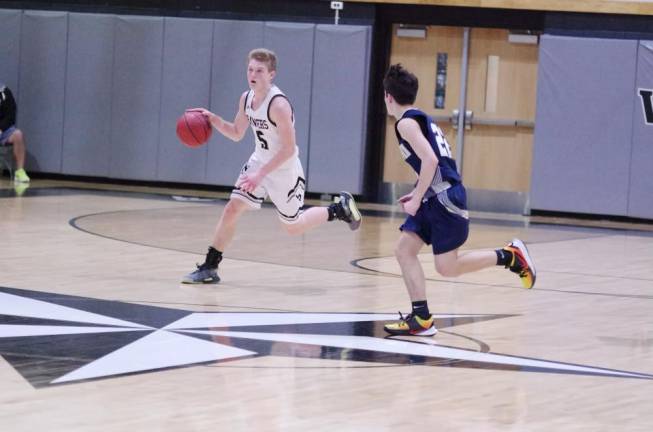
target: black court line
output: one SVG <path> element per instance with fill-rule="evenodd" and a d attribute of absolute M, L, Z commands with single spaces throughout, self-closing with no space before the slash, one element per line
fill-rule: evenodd
<path fill-rule="evenodd" d="M 182 253 L 196 255 L 202 255 L 205 253 L 169 247 L 158 246 L 154 245 L 110 236 L 94 232 L 81 227 L 76 223 L 80 220 L 89 217 L 101 215 L 142 211 L 161 210 L 167 210 L 171 208 L 167 207 L 166 208 L 129 210 L 124 210 L 101 212 L 82 215 L 70 219 L 68 223 L 72 228 L 90 235 L 111 240 L 155 249 L 172 251 Z M 297 265 L 287 264 L 281 264 L 276 262 L 228 257 L 229 260 L 237 261 L 250 262 L 296 268 L 307 269 L 311 269 L 341 273 L 350 273 L 375 275 L 374 273 L 360 272 L 353 272 L 344 270 L 315 268 Z"/>
<path fill-rule="evenodd" d="M 201 253 L 180 249 L 157 246 L 149 244 L 127 240 L 97 233 L 80 227 L 76 222 L 82 219 L 93 216 L 132 212 L 141 212 L 161 210 L 166 210 L 170 208 L 125 210 L 93 213 L 79 216 L 69 220 L 69 225 L 75 229 L 88 234 L 107 239 L 156 249 L 165 250 L 196 255 L 201 255 Z M 653 299 L 653 296 L 590 292 L 569 290 L 561 290 L 542 288 L 534 288 L 533 291 L 554 292 L 594 296 L 602 296 L 620 298 L 628 298 Z M 365 257 L 354 260 L 350 262 L 352 266 L 360 270 L 365 274 L 384 277 L 401 278 L 401 275 L 368 268 L 360 264 L 361 261 L 378 258 L 387 258 L 383 256 L 381 257 Z M 512 289 L 525 289 L 508 285 L 458 281 L 459 280 L 449 280 L 434 278 L 425 278 L 429 281 L 451 283 L 466 286 L 498 287 Z M 331 269 L 322 269 L 267 261 L 233 258 L 229 260 L 261 263 L 289 267 L 307 269 L 305 268 L 341 273 L 360 273 L 343 270 Z M 585 275 L 588 276 L 628 280 L 629 278 L 599 275 Z M 590 239 L 599 237 L 601 236 L 593 236 L 574 240 Z M 632 280 L 642 280 L 647 281 L 650 279 L 634 278 Z M 549 243 L 552 243 L 566 240 L 556 240 Z M 573 273 L 565 273 L 569 274 L 584 275 Z M 537 244 L 550 242 L 538 242 Z M 602 229 L 592 229 L 595 231 Z M 607 234 L 604 236 L 613 236 Z"/>
<path fill-rule="evenodd" d="M 169 247 L 164 247 L 125 239 L 102 234 L 80 227 L 77 222 L 85 218 L 123 213 L 147 212 L 159 210 L 169 210 L 171 207 L 162 207 L 160 208 L 137 209 L 109 211 L 86 214 L 75 217 L 69 220 L 69 225 L 75 229 L 85 233 L 110 240 L 146 247 L 196 255 L 201 255 L 204 253 Z M 229 257 L 230 260 L 248 262 L 252 262 L 296 268 L 305 268 L 342 273 L 355 273 L 360 274 L 360 272 L 353 272 L 344 270 L 332 269 L 326 269 L 279 263 L 270 261 L 236 258 Z M 382 257 L 364 257 L 353 261 L 349 263 L 354 267 L 363 270 L 363 274 L 401 277 L 392 273 L 387 273 L 364 267 L 356 264 L 359 261 L 374 258 L 384 258 Z M 466 285 L 476 285 L 487 286 L 488 284 L 471 283 L 465 282 L 453 281 L 451 282 Z M 494 286 L 501 286 L 507 288 L 515 288 L 508 285 L 491 285 Z M 597 237 L 585 237 L 588 239 Z M 195 206 L 187 208 L 197 208 Z M 537 242 L 541 244 L 547 242 Z"/>
<path fill-rule="evenodd" d="M 225 203 L 230 198 L 210 197 L 199 197 L 195 195 L 171 194 L 167 192 L 147 191 L 131 191 L 109 190 L 97 188 L 84 188 L 72 186 L 68 187 L 30 187 L 20 196 L 25 197 L 54 196 L 62 196 L 82 194 L 87 194 L 101 196 L 126 197 L 153 200 L 181 202 L 189 201 L 198 204 L 208 204 Z M 527 228 L 534 225 L 540 228 L 561 231 L 571 231 L 592 232 L 601 231 L 623 233 L 646 237 L 653 237 L 653 231 L 632 228 L 606 227 L 590 227 L 573 223 L 549 223 L 537 221 L 523 221 L 505 220 L 471 215 L 470 222 L 483 225 Z M 398 207 L 390 210 L 366 209 L 359 209 L 364 216 L 381 217 L 395 219 L 404 219 L 405 215 Z M 0 189 L 0 198 L 13 198 L 17 196 L 13 189 Z M 266 201 L 261 204 L 266 208 L 275 208 L 271 202 Z M 316 206 L 307 204 L 304 209 Z"/>
<path fill-rule="evenodd" d="M 571 290 L 563 290 L 547 288 L 535 288 L 530 289 L 522 288 L 518 288 L 501 284 L 494 284 L 474 282 L 466 282 L 462 281 L 433 278 L 426 277 L 425 280 L 429 281 L 455 284 L 468 285 L 487 287 L 494 287 L 513 288 L 528 291 L 556 292 L 570 294 L 575 294 L 624 298 L 653 299 L 653 295 L 621 294 L 581 291 Z M 387 258 L 387 256 L 380 257 L 370 257 L 357 259 L 350 262 L 352 266 L 365 270 L 377 273 L 388 277 L 403 278 L 398 274 L 367 268 L 359 263 L 368 259 Z M 547 271 L 547 273 L 567 274 L 572 275 L 611 279 L 624 280 L 649 281 L 653 282 L 653 279 L 637 278 L 632 278 L 617 276 L 596 275 L 579 273 Z"/>
<path fill-rule="evenodd" d="M 168 194 L 162 194 L 126 191 L 109 191 L 98 189 L 72 188 L 35 188 L 35 196 L 49 196 L 83 194 L 88 194 L 104 196 L 127 197 L 179 202 Z M 167 208 L 157 208 L 130 210 L 122 210 L 92 213 L 78 216 L 69 220 L 69 225 L 75 229 L 85 233 L 110 240 L 152 248 L 196 255 L 202 253 L 181 249 L 157 246 L 106 235 L 85 229 L 78 225 L 78 221 L 94 216 L 124 213 L 146 212 L 171 209 Z M 565 226 L 567 225 L 537 223 L 538 227 L 559 231 L 603 232 L 605 236 L 632 234 L 638 236 L 653 237 L 653 232 L 614 228 Z M 573 294 L 630 298 L 653 299 L 653 296 L 620 294 L 534 288 L 537 291 L 548 291 Z M 382 257 L 364 257 L 350 262 L 353 267 L 359 270 L 364 274 L 386 277 L 400 278 L 402 276 L 392 273 L 384 272 L 368 268 L 360 264 L 361 261 Z M 480 218 L 472 221 L 483 225 L 528 227 L 531 223 Z M 430 281 L 451 283 L 462 285 L 499 287 L 513 289 L 524 289 L 502 284 L 487 284 L 430 278 L 426 279 Z M 398 218 L 399 212 L 382 210 L 361 210 L 362 215 L 383 217 Z M 252 262 L 298 268 L 313 268 L 308 267 L 267 261 L 235 258 L 229 260 Z M 560 272 L 560 273 L 627 280 L 640 280 L 646 281 L 650 279 L 594 275 Z M 215 200 L 197 202 L 193 204 L 214 204 L 227 199 L 215 198 Z M 313 269 L 343 273 L 353 273 L 345 270 L 315 268 Z M 573 240 L 591 239 L 599 236 L 592 236 Z M 274 207 L 271 203 L 265 202 L 264 207 Z M 565 241 L 569 240 L 554 240 L 550 242 Z M 550 243 L 545 241 L 534 244 Z"/>

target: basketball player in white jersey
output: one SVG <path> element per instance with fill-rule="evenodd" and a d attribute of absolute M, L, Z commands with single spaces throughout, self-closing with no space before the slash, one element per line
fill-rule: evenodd
<path fill-rule="evenodd" d="M 277 60 L 274 52 L 263 48 L 252 50 L 248 55 L 247 78 L 250 89 L 241 95 L 236 116 L 233 122 L 228 122 L 221 117 L 203 108 L 195 109 L 204 115 L 215 129 L 233 141 L 241 141 L 250 125 L 255 138 L 255 150 L 243 167 L 227 204 L 216 227 L 214 237 L 203 264 L 182 279 L 182 283 L 197 284 L 217 283 L 220 279 L 216 272 L 223 253 L 233 238 L 237 222 L 245 211 L 259 209 L 265 198 L 269 196 L 277 210 L 280 221 L 289 234 L 298 235 L 310 229 L 336 219 L 346 222 L 352 231 L 358 229 L 361 222 L 361 215 L 351 194 L 341 191 L 339 202 L 326 207 L 313 207 L 301 212 L 304 203 L 305 181 L 296 143 L 293 108 L 283 92 L 272 82 L 276 74 Z"/>

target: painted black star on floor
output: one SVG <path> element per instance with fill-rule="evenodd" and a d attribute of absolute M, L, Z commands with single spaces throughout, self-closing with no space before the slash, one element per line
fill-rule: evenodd
<path fill-rule="evenodd" d="M 440 366 L 633 378 L 653 379 L 653 375 L 492 353 L 487 345 L 479 343 L 477 350 L 440 345 L 431 338 L 415 338 L 408 340 L 388 337 L 383 330 L 383 323 L 397 318 L 396 314 L 349 313 L 219 312 L 198 312 L 4 287 L 0 287 L 0 355 L 36 388 L 45 386 L 159 371 L 167 369 L 271 355 L 389 364 Z M 510 317 L 514 315 L 452 314 L 437 314 L 435 326 L 441 330 L 460 325 Z"/>

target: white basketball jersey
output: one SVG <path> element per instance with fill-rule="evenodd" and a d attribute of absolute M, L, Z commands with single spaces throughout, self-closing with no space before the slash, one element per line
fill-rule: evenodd
<path fill-rule="evenodd" d="M 269 110 L 272 100 L 277 97 L 286 97 L 282 91 L 277 86 L 273 85 L 268 92 L 264 100 L 256 110 L 251 109 L 254 96 L 254 91 L 250 90 L 246 96 L 245 105 L 245 112 L 255 137 L 255 148 L 254 155 L 256 159 L 263 163 L 267 163 L 280 149 L 280 140 L 276 124 L 269 118 Z M 295 144 L 295 155 L 278 168 L 283 168 L 290 166 L 295 162 L 292 160 L 298 156 L 298 149 Z M 292 120 L 294 125 L 294 111 Z"/>

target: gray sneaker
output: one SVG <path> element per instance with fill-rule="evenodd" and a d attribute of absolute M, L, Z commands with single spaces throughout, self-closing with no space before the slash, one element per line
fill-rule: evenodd
<path fill-rule="evenodd" d="M 202 265 L 197 265 L 197 269 L 183 277 L 182 283 L 187 284 L 214 284 L 219 283 L 220 279 L 215 268 L 206 268 Z"/>
<path fill-rule="evenodd" d="M 353 197 L 349 192 L 344 191 L 340 193 L 340 199 L 339 204 L 342 209 L 342 214 L 339 218 L 349 224 L 349 228 L 353 231 L 359 228 L 362 220 L 362 216 L 360 212 L 357 207 L 356 203 Z"/>

